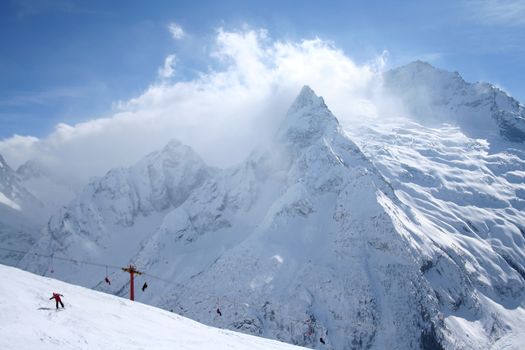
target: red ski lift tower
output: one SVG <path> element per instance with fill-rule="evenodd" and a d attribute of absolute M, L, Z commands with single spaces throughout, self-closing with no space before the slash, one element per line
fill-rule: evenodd
<path fill-rule="evenodd" d="M 125 272 L 128 272 L 130 275 L 130 300 L 134 301 L 134 275 L 142 275 L 143 273 L 137 270 L 136 267 L 130 264 L 130 265 L 121 269 Z"/>

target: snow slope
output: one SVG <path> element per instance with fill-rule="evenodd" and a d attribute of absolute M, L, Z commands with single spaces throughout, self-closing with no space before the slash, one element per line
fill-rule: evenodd
<path fill-rule="evenodd" d="M 172 313 L 139 303 L 47 278 L 38 276 L 13 268 L 0 265 L 0 279 L 9 282 L 0 284 L 0 348 L 5 350 L 64 349 L 181 349 L 189 350 L 217 349 L 291 349 L 301 349 L 294 346 L 270 340 L 209 327 Z M 55 310 L 55 302 L 48 299 L 53 291 L 63 294 L 64 310 Z"/>
<path fill-rule="evenodd" d="M 40 240 L 34 250 L 45 255 L 60 254 L 80 260 L 101 261 L 111 265 L 125 265 L 138 250 L 141 244 L 160 223 L 163 217 L 174 207 L 185 201 L 191 191 L 200 186 L 209 175 L 210 169 L 192 149 L 173 140 L 161 151 L 150 154 L 132 167 L 113 169 L 103 177 L 92 180 L 81 192 L 78 196 L 51 218 Z M 79 266 L 66 265 L 58 269 L 61 273 L 60 278 L 87 286 L 93 286 L 100 281 L 100 271 Z M 53 263 L 60 267 L 60 261 L 53 262 L 30 255 L 21 262 L 19 266 L 44 274 L 53 270 Z"/>
<path fill-rule="evenodd" d="M 525 217 L 523 196 L 525 183 L 521 175 L 525 174 L 525 154 L 515 149 L 491 154 L 487 141 L 468 138 L 457 126 L 445 125 L 438 127 L 426 127 L 411 120 L 397 120 L 358 127 L 354 125 L 346 130 L 394 187 L 396 196 L 410 209 L 412 219 L 403 223 L 399 230 L 405 231 L 418 259 L 424 276 L 431 285 L 444 319 L 445 327 L 453 333 L 448 346 L 452 348 L 468 349 L 497 348 L 521 349 L 525 310 Z"/>
<path fill-rule="evenodd" d="M 525 274 L 523 215 L 525 164 L 520 134 L 523 107 L 499 90 L 466 83 L 458 76 L 418 62 L 390 73 L 399 99 L 411 120 L 383 120 L 377 124 L 341 126 L 320 97 L 305 86 L 290 108 L 274 138 L 252 153 L 241 165 L 227 169 L 210 169 L 189 149 L 176 142 L 131 168 L 111 170 L 104 178 L 91 182 L 75 200 L 51 220 L 43 237 L 32 252 L 123 265 L 131 261 L 150 274 L 139 278 L 138 284 L 148 281 L 149 289 L 136 295 L 140 300 L 206 323 L 315 348 L 340 349 L 470 349 L 474 348 L 519 349 L 524 334 Z M 20 266 L 47 275 L 52 269 L 59 278 L 120 295 L 128 294 L 127 276 L 118 270 L 110 274 L 112 286 L 101 283 L 105 272 L 99 268 L 27 255 Z M 214 309 L 221 308 L 223 316 L 217 316 Z M 180 174 L 174 177 L 155 174 Z M 173 200 L 175 192 L 183 195 Z"/>
<path fill-rule="evenodd" d="M 412 118 L 427 125 L 437 125 L 446 122 L 460 127 L 463 133 L 473 138 L 482 138 L 498 144 L 503 140 L 520 143 L 525 142 L 525 107 L 503 91 L 489 83 L 468 83 L 456 72 L 450 72 L 436 68 L 427 63 L 421 61 L 417 61 L 387 72 L 383 75 L 384 85 L 387 92 L 400 98 L 403 106 Z"/>
<path fill-rule="evenodd" d="M 306 86 L 292 105 L 270 145 L 255 152 L 242 164 L 231 169 L 216 170 L 200 185 L 187 192 L 188 196 L 159 214 L 158 226 L 149 221 L 149 228 L 139 240 L 135 222 L 116 218 L 129 218 L 136 203 L 128 188 L 129 181 L 113 181 L 112 171 L 106 177 L 103 196 L 92 196 L 99 183 L 90 184 L 83 193 L 50 222 L 46 236 L 38 244 L 34 251 L 46 254 L 54 253 L 83 260 L 108 261 L 137 249 L 132 259 L 138 266 L 168 282 L 150 282 L 147 292 L 138 294 L 139 300 L 171 309 L 203 322 L 312 347 L 323 346 L 319 339 L 324 338 L 327 348 L 344 349 L 348 348 L 403 349 L 435 346 L 445 336 L 437 303 L 404 237 L 397 231 L 388 209 L 400 204 L 389 185 L 354 143 L 348 139 L 322 99 Z M 52 263 L 56 276 L 92 287 L 99 283 L 103 272 L 37 257 L 28 253 L 21 266 L 42 273 L 49 273 Z M 120 272 L 112 276 L 112 287 L 98 284 L 98 288 L 122 295 L 127 293 L 127 277 Z M 179 167 L 195 167 L 194 157 L 180 157 Z M 120 235 L 117 226 L 133 229 L 133 234 Z M 219 306 L 224 313 L 218 318 L 213 311 Z M 175 178 L 172 185 L 181 187 L 182 178 Z M 113 230 L 106 229 L 108 223 L 113 224 Z"/>
<path fill-rule="evenodd" d="M 44 205 L 24 187 L 16 173 L 5 161 L 0 154 L 0 241 L 4 247 L 18 250 L 27 251 L 37 239 L 40 226 L 43 222 L 41 214 Z M 0 251 L 0 262 L 13 265 L 17 263 L 23 256 L 19 253 Z"/>
<path fill-rule="evenodd" d="M 40 237 L 41 232 L 51 215 L 57 212 L 59 208 L 74 197 L 74 192 L 62 184 L 57 183 L 40 168 L 37 161 L 30 161 L 22 165 L 15 171 L 10 167 L 0 154 L 0 241 L 3 247 L 20 251 L 27 251 Z M 23 256 L 23 254 L 11 251 L 0 250 L 0 263 L 11 265 L 16 265 Z"/>
<path fill-rule="evenodd" d="M 346 125 L 345 130 L 373 162 L 395 191 L 397 198 L 410 210 L 406 212 L 410 220 L 404 220 L 398 231 L 405 231 L 420 263 L 423 274 L 431 285 L 443 315 L 445 327 L 454 333 L 447 346 L 454 348 L 521 348 L 520 341 L 515 340 L 523 331 L 523 312 L 525 304 L 525 151 L 523 139 L 519 138 L 523 117 L 523 106 L 500 90 L 488 84 L 465 82 L 458 74 L 440 70 L 420 61 L 386 73 L 387 89 L 394 89 L 405 109 L 405 118 L 384 118 L 380 121 Z"/>
<path fill-rule="evenodd" d="M 136 262 L 166 279 L 175 280 L 178 284 L 169 286 L 154 303 L 167 308 L 173 308 L 196 319 L 312 347 L 323 347 L 318 340 L 323 337 L 328 348 L 413 348 L 426 341 L 435 342 L 440 335 L 434 333 L 432 324 L 439 322 L 436 310 L 404 241 L 397 233 L 391 220 L 381 204 L 396 202 L 392 190 L 355 145 L 342 134 L 337 121 L 320 98 L 305 86 L 290 109 L 269 149 L 257 151 L 242 165 L 227 176 L 231 183 L 220 177 L 200 188 L 183 205 L 172 212 L 136 258 Z M 202 218 L 219 218 L 227 223 L 218 227 L 208 221 L 202 226 L 194 225 Z M 224 317 L 215 319 L 209 317 L 209 310 L 216 305 L 222 306 Z M 195 300 L 193 290 L 207 290 L 205 299 Z M 206 262 L 205 266 L 194 264 L 197 260 Z"/>

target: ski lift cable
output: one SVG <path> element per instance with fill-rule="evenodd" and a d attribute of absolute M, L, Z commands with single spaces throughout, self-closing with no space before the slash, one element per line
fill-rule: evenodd
<path fill-rule="evenodd" d="M 26 251 L 16 249 L 1 247 L 0 245 L 0 250 L 24 254 L 24 255 L 29 254 L 41 257 L 55 260 L 59 260 L 67 262 L 72 262 L 76 264 L 85 264 L 105 268 L 106 270 L 106 276 L 107 274 L 107 269 L 110 268 L 118 270 L 121 270 L 122 267 L 104 263 L 100 263 L 89 261 L 75 259 L 57 256 L 55 254 L 47 255 L 34 252 Z M 175 286 L 181 288 L 195 292 L 198 290 L 191 290 L 186 286 L 182 284 L 169 280 L 160 277 L 149 273 L 143 273 L 143 275 L 156 279 Z"/>
<path fill-rule="evenodd" d="M 47 255 L 34 252 L 24 251 L 10 248 L 0 247 L 0 250 L 23 254 L 29 254 L 45 258 L 49 258 L 77 264 L 85 264 L 105 268 L 107 277 L 108 268 L 120 270 L 122 267 L 109 264 L 80 260 L 57 256 L 55 254 Z M 202 294 L 202 291 L 191 288 L 183 284 L 148 273 L 142 273 L 143 275 L 163 282 L 174 286 L 189 292 Z M 226 301 L 235 306 L 245 306 L 250 305 L 250 303 L 240 302 L 238 300 L 230 298 L 226 296 L 218 296 L 209 294 L 208 298 L 224 301 Z M 312 325 L 310 320 L 298 319 L 283 315 L 281 318 L 298 323 L 302 323 L 315 329 L 323 331 L 323 327 L 315 323 Z"/>
<path fill-rule="evenodd" d="M 29 254 L 41 257 L 48 258 L 55 260 L 58 260 L 72 262 L 78 264 L 84 264 L 101 267 L 106 267 L 116 269 L 120 269 L 121 267 L 109 264 L 96 263 L 91 261 L 87 261 L 57 256 L 55 254 L 47 255 L 42 254 L 34 252 L 32 253 L 28 251 L 24 251 L 10 248 L 0 247 L 0 250 L 8 251 L 18 253 L 25 254 Z"/>
<path fill-rule="evenodd" d="M 53 254 L 49 255 L 40 254 L 35 252 L 31 253 L 28 251 L 24 251 L 10 248 L 0 247 L 0 250 L 8 251 L 13 252 L 24 254 L 30 254 L 46 258 L 50 258 L 68 262 L 72 262 L 78 264 L 85 264 L 100 267 L 102 267 L 106 269 L 111 268 L 120 270 L 122 268 L 120 266 L 98 263 L 94 262 L 68 258 L 57 256 Z M 196 292 L 201 293 L 202 291 L 191 288 L 186 285 L 170 280 L 148 273 L 143 272 L 143 275 L 156 279 L 163 282 L 185 290 L 191 292 Z M 244 305 L 249 305 L 249 303 L 243 302 L 238 301 L 223 295 L 224 296 L 220 296 L 220 300 L 229 302 L 233 304 Z M 214 292 L 214 295 L 209 296 L 215 299 L 219 298 Z"/>
<path fill-rule="evenodd" d="M 107 268 L 112 268 L 118 270 L 122 267 L 109 264 L 92 262 L 93 261 L 87 261 L 63 257 L 57 256 L 55 254 L 49 255 L 42 254 L 34 252 L 24 251 L 10 248 L 0 247 L 1 251 L 2 250 L 24 254 L 31 254 L 36 256 L 64 261 L 68 262 L 72 262 L 76 264 L 85 264 L 105 268 L 107 272 Z M 193 293 L 202 293 L 202 291 L 190 288 L 183 284 L 170 280 L 148 273 L 144 272 L 142 274 L 151 278 L 161 281 L 165 283 Z M 250 305 L 244 302 L 239 303 L 238 301 L 225 296 L 221 296 L 221 300 L 227 301 L 232 304 L 245 305 Z M 215 294 L 209 297 L 217 298 L 217 294 L 213 293 Z"/>

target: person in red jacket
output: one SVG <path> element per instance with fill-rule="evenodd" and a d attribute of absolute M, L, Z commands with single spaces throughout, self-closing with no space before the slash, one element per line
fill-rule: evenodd
<path fill-rule="evenodd" d="M 56 303 L 56 308 L 58 309 L 59 307 L 59 302 L 63 309 L 64 307 L 64 305 L 61 300 L 61 297 L 63 297 L 63 295 L 57 293 L 53 293 L 52 297 L 48 300 L 55 299 Z"/>

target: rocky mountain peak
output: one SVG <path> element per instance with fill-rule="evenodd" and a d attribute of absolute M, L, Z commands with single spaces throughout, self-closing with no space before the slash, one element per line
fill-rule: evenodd
<path fill-rule="evenodd" d="M 322 97 L 316 95 L 314 91 L 307 85 L 302 87 L 302 88 L 299 94 L 294 101 L 290 107 L 290 111 L 297 111 L 306 108 L 319 107 L 323 107 L 327 108 Z"/>
<path fill-rule="evenodd" d="M 277 136 L 277 140 L 286 144 L 292 144 L 300 147 L 304 147 L 310 145 L 316 140 L 320 139 L 323 135 L 336 130 L 339 124 L 336 118 L 327 107 L 322 97 L 316 95 L 314 91 L 308 86 L 304 86 L 288 111 L 279 129 Z"/>
<path fill-rule="evenodd" d="M 459 126 L 469 137 L 488 139 L 491 144 L 496 144 L 503 140 L 515 142 L 525 142 L 525 112 L 523 107 L 514 99 L 493 85 L 484 83 L 468 83 L 456 72 L 450 72 L 421 61 L 416 61 L 401 67 L 385 72 L 383 78 L 385 91 L 400 99 L 411 116 L 418 121 L 430 126 L 446 123 Z M 493 132 L 498 129 L 498 133 Z"/>

